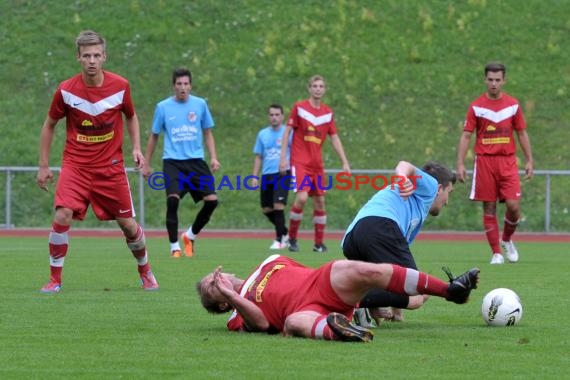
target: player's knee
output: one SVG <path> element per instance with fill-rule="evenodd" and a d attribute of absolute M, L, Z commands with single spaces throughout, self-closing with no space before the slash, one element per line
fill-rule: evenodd
<path fill-rule="evenodd" d="M 301 335 L 304 330 L 305 326 L 304 320 L 302 317 L 292 314 L 287 317 L 284 323 L 283 331 L 285 335 L 293 336 L 297 336 Z"/>

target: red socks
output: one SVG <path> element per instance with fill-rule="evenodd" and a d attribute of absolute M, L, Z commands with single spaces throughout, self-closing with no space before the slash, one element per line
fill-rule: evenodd
<path fill-rule="evenodd" d="M 499 242 L 499 229 L 497 219 L 495 215 L 489 215 L 485 214 L 483 217 L 483 224 L 485 231 L 486 236 L 490 247 L 491 247 L 492 253 L 501 253 L 501 250 Z"/>
<path fill-rule="evenodd" d="M 403 267 L 396 265 L 392 265 L 393 273 L 387 288 L 386 290 L 394 293 L 410 295 L 425 294 L 433 295 L 443 297 L 447 297 L 448 284 L 442 280 L 429 274 L 412 269 Z"/>
<path fill-rule="evenodd" d="M 62 280 L 62 271 L 64 263 L 64 259 L 67 254 L 68 248 L 68 232 L 71 226 L 67 225 L 61 225 L 53 221 L 52 226 L 52 230 L 49 236 L 50 271 L 50 279 L 55 282 L 61 284 Z"/>
<path fill-rule="evenodd" d="M 325 227 L 326 227 L 326 211 L 313 211 L 314 237 L 314 241 L 316 245 L 323 245 Z"/>

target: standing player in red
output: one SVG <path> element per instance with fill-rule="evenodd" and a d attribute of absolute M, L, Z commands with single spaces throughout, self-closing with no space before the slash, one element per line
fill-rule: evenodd
<path fill-rule="evenodd" d="M 291 111 L 283 137 L 283 141 L 288 141 L 290 133 L 294 130 L 290 151 L 290 161 L 291 171 L 295 184 L 295 199 L 290 211 L 289 242 L 289 251 L 298 252 L 297 234 L 303 217 L 303 210 L 309 197 L 313 198 L 314 252 L 326 252 L 327 248 L 324 242 L 324 233 L 326 224 L 325 193 L 324 189 L 326 185 L 322 155 L 322 146 L 328 134 L 331 138 L 331 142 L 342 163 L 342 168 L 344 172 L 350 173 L 350 166 L 337 131 L 332 110 L 321 101 L 326 91 L 325 79 L 321 76 L 317 75 L 310 78 L 308 87 L 309 95 L 308 99 L 295 103 Z M 279 171 L 284 174 L 288 168 L 288 164 L 286 156 L 288 146 L 282 145 Z"/>
<path fill-rule="evenodd" d="M 509 262 L 513 263 L 518 261 L 518 253 L 511 238 L 521 218 L 520 204 L 521 188 L 517 165 L 516 148 L 513 136 L 515 132 L 525 157 L 525 180 L 533 177 L 533 161 L 530 142 L 523 113 L 518 100 L 501 91 L 505 82 L 506 68 L 502 63 L 488 63 L 485 68 L 485 79 L 488 90 L 471 104 L 467 112 L 465 124 L 457 149 L 457 177 L 460 182 L 464 182 L 467 177 L 464 162 L 469 145 L 472 133 L 476 131 L 474 171 L 470 199 L 483 202 L 483 223 L 487 239 L 492 251 L 491 264 L 504 264 L 501 246 Z M 502 237 L 499 242 L 499 227 L 496 214 L 496 204 L 497 200 L 506 204 Z"/>
<path fill-rule="evenodd" d="M 138 268 L 143 290 L 157 290 L 158 285 L 148 262 L 144 232 L 134 218 L 135 214 L 122 152 L 123 134 L 123 113 L 126 118 L 127 130 L 131 140 L 133 158 L 138 168 L 142 168 L 144 160 L 140 147 L 139 122 L 131 98 L 130 87 L 127 80 L 116 74 L 103 70 L 103 65 L 106 60 L 106 42 L 98 33 L 88 30 L 80 33 L 76 40 L 77 58 L 82 67 L 82 72 L 61 83 L 55 93 L 40 135 L 39 170 L 36 183 L 47 192 L 47 183 L 53 181 L 53 174 L 49 168 L 49 155 L 56 125 L 61 118 L 66 118 L 66 141 L 63 155 L 61 172 L 57 184 L 54 201 L 55 215 L 49 239 L 50 269 L 50 280 L 40 291 L 44 293 L 58 293 L 61 288 L 63 263 L 68 250 L 68 234 L 72 219 L 83 220 L 90 203 L 98 220 L 116 220 L 126 239 L 127 244 L 138 264 Z"/>

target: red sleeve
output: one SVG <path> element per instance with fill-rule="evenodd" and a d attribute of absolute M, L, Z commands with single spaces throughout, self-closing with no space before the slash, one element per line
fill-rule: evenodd
<path fill-rule="evenodd" d="M 131 94 L 130 85 L 127 83 L 123 100 L 124 107 L 123 112 L 127 118 L 131 118 L 135 114 L 135 110 L 134 105 L 132 101 Z"/>
<path fill-rule="evenodd" d="M 49 117 L 55 120 L 59 120 L 66 116 L 66 108 L 61 91 L 61 87 L 59 87 L 54 94 L 48 113 Z"/>
<path fill-rule="evenodd" d="M 476 128 L 477 122 L 476 116 L 472 105 L 470 105 L 467 111 L 463 131 L 469 132 L 473 132 Z"/>
<path fill-rule="evenodd" d="M 517 111 L 514 118 L 514 124 L 513 126 L 514 130 L 518 131 L 526 129 L 526 122 L 520 105 L 519 103 Z"/>
<path fill-rule="evenodd" d="M 297 129 L 299 125 L 298 124 L 298 105 L 296 104 L 294 104 L 287 122 L 287 126 L 293 127 L 291 128 L 293 129 Z"/>
<path fill-rule="evenodd" d="M 331 119 L 330 126 L 328 131 L 328 135 L 331 136 L 335 135 L 337 134 L 337 130 L 336 125 L 334 118 L 334 113 Z"/>
<path fill-rule="evenodd" d="M 227 323 L 227 326 L 228 330 L 233 331 L 247 331 L 243 318 L 234 310 Z"/>

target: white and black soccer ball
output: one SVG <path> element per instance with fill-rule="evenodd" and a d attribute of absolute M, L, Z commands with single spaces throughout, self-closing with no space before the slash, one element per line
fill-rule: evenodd
<path fill-rule="evenodd" d="M 513 326 L 520 323 L 523 313 L 523 308 L 519 297 L 513 290 L 505 288 L 498 288 L 487 293 L 483 299 L 481 311 L 484 321 L 490 326 Z"/>

